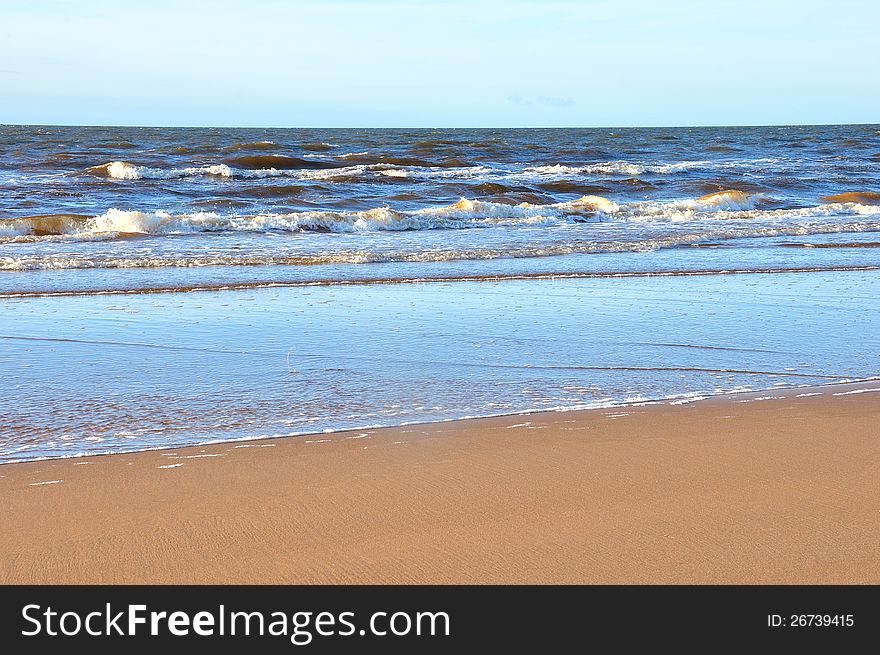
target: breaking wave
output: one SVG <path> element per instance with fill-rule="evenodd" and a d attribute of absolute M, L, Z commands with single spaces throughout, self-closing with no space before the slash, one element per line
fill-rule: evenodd
<path fill-rule="evenodd" d="M 588 195 L 572 201 L 547 204 L 520 203 L 515 205 L 463 198 L 453 204 L 410 211 L 403 211 L 384 206 L 362 211 L 308 211 L 243 215 L 202 212 L 175 214 L 164 211 L 147 212 L 112 209 L 98 216 L 71 214 L 40 215 L 0 220 L 0 241 L 20 241 L 56 237 L 103 240 L 136 235 L 184 234 L 227 231 L 254 232 L 332 232 L 339 233 L 504 227 L 548 226 L 581 222 L 647 223 L 652 221 L 682 223 L 699 220 L 704 223 L 742 221 L 753 223 L 756 228 L 769 221 L 774 229 L 784 222 L 786 231 L 777 234 L 799 234 L 803 226 L 794 221 L 801 219 L 813 220 L 810 229 L 815 229 L 815 222 L 827 217 L 880 217 L 880 206 L 855 203 L 829 203 L 813 207 L 780 209 L 761 208 L 768 200 L 763 195 L 734 190 L 726 190 L 691 199 L 664 202 L 644 201 L 617 203 L 602 196 Z M 877 229 L 877 223 L 852 224 L 853 231 L 867 231 Z"/>
<path fill-rule="evenodd" d="M 121 161 L 114 161 L 86 169 L 89 173 L 98 176 L 121 180 L 154 179 L 171 179 L 195 176 L 209 176 L 232 177 L 233 173 L 231 168 L 225 164 L 217 164 L 206 166 L 165 169 L 136 165 Z"/>
<path fill-rule="evenodd" d="M 130 235 L 180 234 L 219 231 L 357 232 L 450 229 L 496 225 L 548 224 L 570 216 L 585 216 L 601 212 L 616 212 L 617 205 L 599 196 L 586 196 L 576 201 L 545 205 L 512 205 L 463 199 L 451 205 L 406 212 L 394 210 L 386 206 L 363 211 L 344 212 L 324 211 L 309 211 L 280 214 L 272 213 L 253 215 L 223 215 L 211 212 L 173 214 L 164 211 L 148 212 L 111 209 L 100 216 L 64 215 L 40 215 L 0 221 L 0 237 L 47 236 L 106 237 L 113 234 Z"/>
<path fill-rule="evenodd" d="M 691 160 L 667 163 L 663 162 L 629 162 L 624 160 L 601 162 L 575 166 L 558 164 L 527 167 L 521 171 L 525 174 L 534 174 L 544 177 L 575 177 L 587 175 L 617 175 L 636 176 L 645 174 L 654 175 L 669 175 L 694 170 L 714 170 L 737 169 L 755 166 L 770 168 L 780 165 L 781 160 L 773 158 L 761 158 L 763 159 L 705 160 Z"/>
<path fill-rule="evenodd" d="M 244 154 L 226 158 L 220 163 L 174 168 L 151 167 L 123 161 L 115 161 L 87 168 L 89 174 L 118 180 L 169 179 L 192 177 L 258 178 L 284 176 L 342 182 L 356 181 L 363 177 L 412 177 L 421 179 L 498 181 L 503 180 L 527 180 L 538 184 L 584 182 L 600 176 L 625 177 L 636 179 L 640 175 L 668 175 L 693 169 L 720 170 L 735 170 L 747 165 L 758 165 L 772 170 L 776 160 L 687 161 L 671 163 L 646 163 L 615 161 L 576 166 L 558 164 L 500 169 L 471 163 L 455 158 L 433 161 L 410 157 L 375 155 L 365 152 L 342 154 L 336 160 L 316 159 L 312 154 L 302 158 L 278 154 Z M 854 194 L 868 199 L 872 192 Z M 257 144 L 235 144 L 243 149 Z M 265 141 L 266 149 L 274 144 Z"/>
<path fill-rule="evenodd" d="M 194 177 L 209 177 L 253 179 L 283 177 L 292 177 L 303 180 L 310 180 L 340 182 L 357 181 L 365 176 L 382 177 L 409 177 L 409 172 L 388 163 L 362 164 L 346 166 L 320 161 L 277 156 L 245 156 L 227 159 L 227 163 L 178 168 L 162 168 L 137 165 L 121 161 L 110 162 L 87 169 L 88 174 L 118 180 L 164 180 Z M 456 169 L 439 169 L 437 177 L 457 177 Z M 489 171 L 480 167 L 460 173 L 465 178 Z M 430 169 L 422 175 L 431 176 Z"/>

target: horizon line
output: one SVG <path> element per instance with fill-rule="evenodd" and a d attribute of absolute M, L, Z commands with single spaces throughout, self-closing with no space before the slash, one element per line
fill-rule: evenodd
<path fill-rule="evenodd" d="M 168 129 L 258 129 L 270 130 L 283 129 L 302 130 L 306 129 L 325 130 L 475 130 L 479 129 L 516 130 L 552 130 L 591 129 L 595 130 L 616 129 L 688 129 L 711 128 L 734 128 L 803 127 L 878 126 L 880 122 L 774 123 L 710 124 L 674 125 L 669 124 L 657 125 L 600 125 L 536 126 L 503 126 L 481 125 L 460 126 L 426 125 L 372 126 L 367 125 L 331 126 L 281 126 L 277 125 L 259 126 L 235 125 L 182 125 L 73 123 L 42 123 L 0 122 L 1 127 L 54 127 L 101 128 Z"/>

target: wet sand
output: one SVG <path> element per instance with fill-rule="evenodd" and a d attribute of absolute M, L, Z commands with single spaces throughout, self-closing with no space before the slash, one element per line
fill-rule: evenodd
<path fill-rule="evenodd" d="M 880 583 L 880 382 L 729 396 L 695 403 L 525 415 L 118 455 L 4 465 L 0 469 L 0 497 L 4 528 L 0 535 L 0 582 L 13 583 Z"/>

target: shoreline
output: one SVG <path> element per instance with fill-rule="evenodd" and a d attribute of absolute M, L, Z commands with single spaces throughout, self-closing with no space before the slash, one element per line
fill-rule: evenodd
<path fill-rule="evenodd" d="M 0 417 L 6 461 L 203 443 L 214 440 L 311 433 L 318 429 L 339 429 L 564 408 L 725 391 L 859 379 L 875 374 L 880 305 L 875 298 L 876 272 L 795 276 L 721 276 L 525 282 L 323 287 L 222 293 L 33 299 L 6 303 L 8 328 L 0 340 L 0 358 L 9 363 L 3 370 L 5 410 Z M 53 403 L 29 401 L 44 397 Z"/>
<path fill-rule="evenodd" d="M 728 394 L 676 405 L 658 401 L 597 409 L 521 414 L 107 455 L 13 463 L 0 466 L 0 492 L 9 528 L 0 537 L 0 583 L 878 583 L 880 575 L 876 536 L 880 531 L 880 491 L 875 483 L 880 451 L 880 385 L 875 381 Z"/>
<path fill-rule="evenodd" d="M 853 380 L 825 381 L 812 385 L 737 390 L 701 395 L 696 393 L 658 398 L 637 399 L 592 407 L 565 407 L 553 409 L 534 409 L 511 412 L 440 419 L 432 421 L 416 421 L 397 424 L 379 424 L 348 428 L 284 434 L 262 435 L 224 440 L 214 440 L 185 444 L 149 447 L 126 451 L 87 453 L 16 460 L 0 461 L 0 471 L 8 466 L 44 462 L 110 457 L 216 446 L 248 444 L 258 442 L 315 437 L 330 438 L 341 434 L 422 428 L 427 428 L 453 423 L 545 415 L 549 417 L 560 414 L 620 410 L 649 406 L 673 406 L 722 400 L 732 397 L 747 397 L 774 392 L 795 395 L 799 391 L 837 387 L 857 387 L 880 381 L 880 376 L 871 376 Z M 822 378 L 827 376 L 818 375 L 809 377 Z M 775 371 L 773 375 L 787 375 Z"/>

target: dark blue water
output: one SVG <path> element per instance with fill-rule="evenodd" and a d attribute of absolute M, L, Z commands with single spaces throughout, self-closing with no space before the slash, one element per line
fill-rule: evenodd
<path fill-rule="evenodd" d="M 190 287 L 321 281 L 511 275 L 867 267 L 876 265 L 880 211 L 880 128 L 873 126 L 643 129 L 477 130 L 307 130 L 24 127 L 0 127 L 0 293 Z"/>

